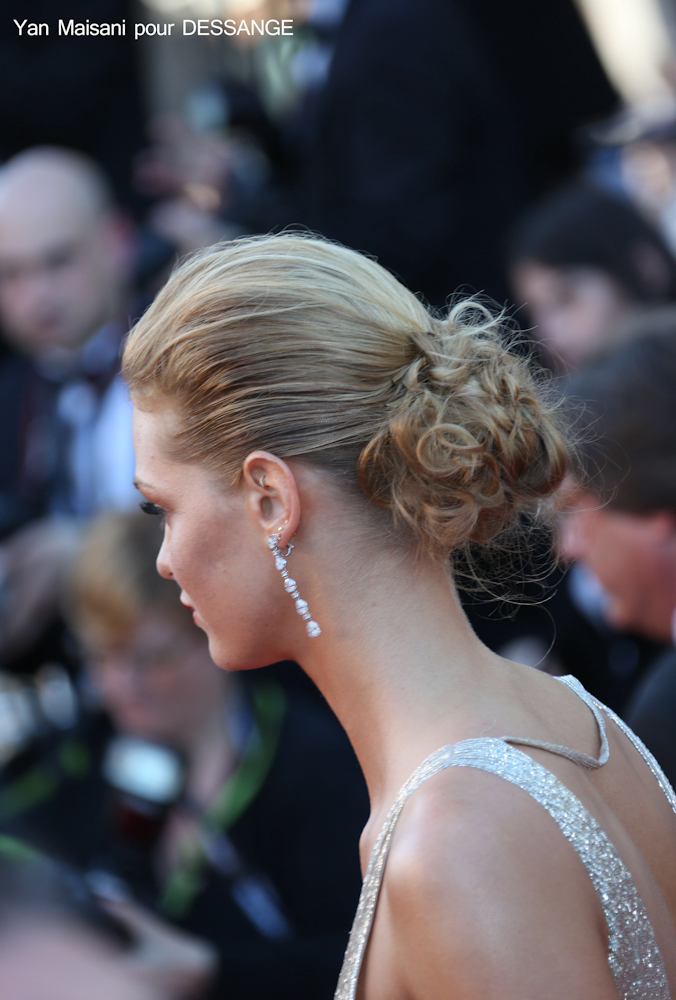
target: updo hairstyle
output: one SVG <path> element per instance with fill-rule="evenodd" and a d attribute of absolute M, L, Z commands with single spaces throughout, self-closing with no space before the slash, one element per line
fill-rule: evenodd
<path fill-rule="evenodd" d="M 222 243 L 199 252 L 180 265 L 128 337 L 122 366 L 134 401 L 141 409 L 152 410 L 170 402 L 180 421 L 171 445 L 176 459 L 206 464 L 229 486 L 238 483 L 244 458 L 254 449 L 264 449 L 284 459 L 302 459 L 334 471 L 345 483 L 359 486 L 368 499 L 391 514 L 388 524 L 427 553 L 441 559 L 473 542 L 486 543 L 526 512 L 536 513 L 561 483 L 567 467 L 567 450 L 556 407 L 527 359 L 509 349 L 503 323 L 475 298 L 456 302 L 441 320 L 373 259 L 321 239 L 288 233 Z"/>

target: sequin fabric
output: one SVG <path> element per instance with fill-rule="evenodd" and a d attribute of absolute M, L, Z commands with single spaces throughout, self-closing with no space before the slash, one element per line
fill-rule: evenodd
<path fill-rule="evenodd" d="M 663 963 L 647 913 L 631 876 L 608 837 L 582 803 L 557 777 L 514 745 L 520 743 L 549 750 L 589 768 L 601 766 L 608 758 L 604 713 L 614 720 L 642 755 L 676 812 L 676 797 L 658 764 L 642 743 L 617 716 L 590 696 L 573 677 L 559 678 L 578 694 L 592 710 L 599 725 L 602 751 L 598 759 L 563 747 L 517 738 L 478 738 L 443 747 L 430 756 L 419 766 L 399 792 L 372 851 L 334 1000 L 354 1000 L 362 962 L 368 941 L 386 861 L 397 820 L 408 797 L 426 780 L 443 769 L 453 766 L 473 767 L 499 776 L 527 792 L 546 809 L 574 848 L 587 870 L 602 905 L 607 923 L 609 944 L 608 961 L 621 1000 L 672 1000 Z"/>

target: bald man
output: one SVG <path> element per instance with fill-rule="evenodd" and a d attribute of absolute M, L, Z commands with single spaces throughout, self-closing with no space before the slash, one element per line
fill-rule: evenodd
<path fill-rule="evenodd" d="M 0 367 L 0 537 L 5 536 L 0 555 L 4 600 L 0 608 L 0 654 L 26 647 L 54 611 L 62 565 L 76 538 L 78 520 L 101 509 L 125 507 L 134 502 L 130 403 L 119 375 L 119 350 L 127 328 L 128 289 L 133 247 L 130 226 L 114 206 L 106 178 L 92 161 L 69 150 L 45 147 L 25 151 L 0 168 L 0 329 L 7 348 Z"/>
<path fill-rule="evenodd" d="M 104 324 L 122 315 L 131 259 L 128 230 L 113 207 L 106 180 L 96 166 L 81 155 L 66 150 L 44 148 L 25 151 L 0 169 L 0 323 L 5 337 L 22 351 L 34 356 L 77 349 Z"/>

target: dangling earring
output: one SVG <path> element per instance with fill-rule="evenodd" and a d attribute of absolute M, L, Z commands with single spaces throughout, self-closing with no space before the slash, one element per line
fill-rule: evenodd
<path fill-rule="evenodd" d="M 318 637 L 321 633 L 321 628 L 312 618 L 306 601 L 301 598 L 298 592 L 296 582 L 290 577 L 287 568 L 287 558 L 294 546 L 289 543 L 286 553 L 281 552 L 278 543 L 281 537 L 281 532 L 276 532 L 268 537 L 268 546 L 275 557 L 275 564 L 284 579 L 284 586 L 286 590 L 294 600 L 297 611 L 306 622 L 306 630 L 309 637 Z"/>

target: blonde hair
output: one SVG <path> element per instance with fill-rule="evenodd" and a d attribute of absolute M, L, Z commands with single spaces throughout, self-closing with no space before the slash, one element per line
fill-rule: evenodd
<path fill-rule="evenodd" d="M 237 483 L 245 455 L 260 447 L 283 458 L 306 459 L 338 472 L 346 483 L 358 483 L 368 500 L 390 512 L 396 530 L 410 535 L 423 550 L 441 558 L 473 541 L 487 542 L 525 511 L 535 511 L 559 486 L 566 470 L 567 449 L 556 411 L 528 360 L 509 349 L 503 322 L 475 298 L 455 302 L 444 319 L 438 318 L 376 261 L 339 245 L 299 234 L 286 233 L 220 244 L 197 253 L 178 268 L 130 334 L 122 367 L 136 405 L 149 410 L 169 400 L 179 415 L 179 427 L 172 444 L 177 459 L 208 464 L 228 485 Z"/>

